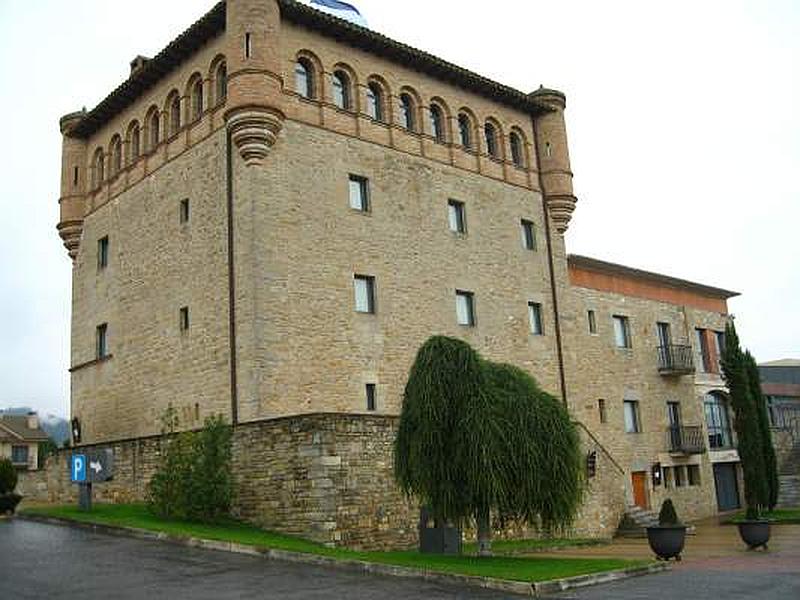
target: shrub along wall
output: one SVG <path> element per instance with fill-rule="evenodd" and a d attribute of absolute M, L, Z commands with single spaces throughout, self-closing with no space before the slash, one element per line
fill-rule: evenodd
<path fill-rule="evenodd" d="M 316 541 L 359 549 L 384 549 L 409 547 L 417 543 L 418 507 L 405 499 L 394 483 L 392 451 L 398 423 L 397 417 L 368 415 L 314 414 L 243 424 L 235 427 L 233 437 L 234 513 L 244 519 L 270 530 L 302 536 Z M 152 437 L 99 446 L 113 448 L 115 456 L 115 477 L 112 482 L 94 485 L 94 499 L 99 502 L 145 502 L 148 482 L 157 468 L 162 438 Z M 590 491 L 574 529 L 575 535 L 608 537 L 614 533 L 620 519 L 624 495 L 620 477 L 599 451 L 597 475 L 590 483 Z M 72 450 L 61 450 L 47 459 L 46 469 L 21 474 L 17 490 L 30 502 L 77 503 L 77 488 L 69 482 L 68 460 Z M 511 528 L 497 537 L 531 536 L 532 532 Z"/>

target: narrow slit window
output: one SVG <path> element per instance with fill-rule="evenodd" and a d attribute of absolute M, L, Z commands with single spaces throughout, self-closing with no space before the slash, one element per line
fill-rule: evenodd
<path fill-rule="evenodd" d="M 249 59 L 252 54 L 252 42 L 251 38 L 253 38 L 249 32 L 245 34 L 245 58 Z"/>
<path fill-rule="evenodd" d="M 98 269 L 104 269 L 108 266 L 109 262 L 109 240 L 108 235 L 98 240 L 98 244 L 97 259 Z"/>
<path fill-rule="evenodd" d="M 536 250 L 536 238 L 534 225 L 532 221 L 523 219 L 521 221 L 521 232 L 523 248 L 532 251 Z"/>
<path fill-rule="evenodd" d="M 376 393 L 376 385 L 373 383 L 367 383 L 366 386 L 366 403 L 368 411 L 372 412 L 377 410 Z"/>
<path fill-rule="evenodd" d="M 73 185 L 76 186 L 78 185 L 79 177 L 79 171 L 78 166 L 74 167 L 73 176 Z"/>
<path fill-rule="evenodd" d="M 189 307 L 181 307 L 179 313 L 179 318 L 180 328 L 181 332 L 185 332 L 189 330 L 190 322 Z"/>
<path fill-rule="evenodd" d="M 100 360 L 108 357 L 108 325 L 104 323 L 96 327 L 96 358 Z"/>
<path fill-rule="evenodd" d="M 534 335 L 540 336 L 544 334 L 542 318 L 542 304 L 535 302 L 529 302 L 528 305 L 530 332 Z"/>
<path fill-rule="evenodd" d="M 587 313 L 588 326 L 590 334 L 596 334 L 597 332 L 596 314 L 594 310 L 588 310 Z"/>
<path fill-rule="evenodd" d="M 185 224 L 189 222 L 190 214 L 190 206 L 189 199 L 182 199 L 180 202 L 179 212 L 180 218 L 180 223 Z"/>
<path fill-rule="evenodd" d="M 607 409 L 606 403 L 605 399 L 598 399 L 598 407 L 599 419 L 601 424 L 606 424 L 608 420 Z"/>

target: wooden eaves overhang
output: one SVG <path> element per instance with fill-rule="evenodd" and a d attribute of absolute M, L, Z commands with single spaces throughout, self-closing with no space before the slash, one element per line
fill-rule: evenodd
<path fill-rule="evenodd" d="M 551 108 L 536 98 L 537 92 L 527 94 L 484 77 L 468 70 L 368 29 L 314 9 L 295 0 L 277 0 L 281 10 L 282 18 L 349 45 L 449 83 L 510 107 L 535 115 L 551 111 Z M 118 87 L 80 120 L 69 133 L 74 137 L 87 138 L 99 130 L 104 124 L 130 106 L 149 89 L 191 56 L 205 44 L 225 31 L 226 3 L 222 0 L 206 14 Z M 561 94 L 552 90 L 539 90 L 551 94 Z"/>

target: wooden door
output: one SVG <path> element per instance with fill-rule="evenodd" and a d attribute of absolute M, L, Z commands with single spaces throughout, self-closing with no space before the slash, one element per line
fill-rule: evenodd
<path fill-rule="evenodd" d="M 646 483 L 647 472 L 635 472 L 631 474 L 634 500 L 634 504 L 646 510 L 648 507 Z"/>

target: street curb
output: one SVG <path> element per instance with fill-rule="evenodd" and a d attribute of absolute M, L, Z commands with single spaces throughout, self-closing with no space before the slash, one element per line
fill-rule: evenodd
<path fill-rule="evenodd" d="M 297 552 L 262 548 L 229 542 L 174 535 L 133 528 L 84 522 L 61 518 L 29 514 L 18 514 L 17 519 L 35 522 L 72 527 L 119 537 L 125 537 L 153 541 L 161 541 L 188 547 L 262 557 L 271 560 L 347 569 L 353 571 L 394 577 L 413 578 L 440 583 L 494 590 L 536 598 L 569 590 L 618 581 L 633 577 L 662 572 L 671 569 L 667 562 L 541 582 L 523 582 L 485 577 L 442 573 L 384 564 L 333 558 Z"/>

